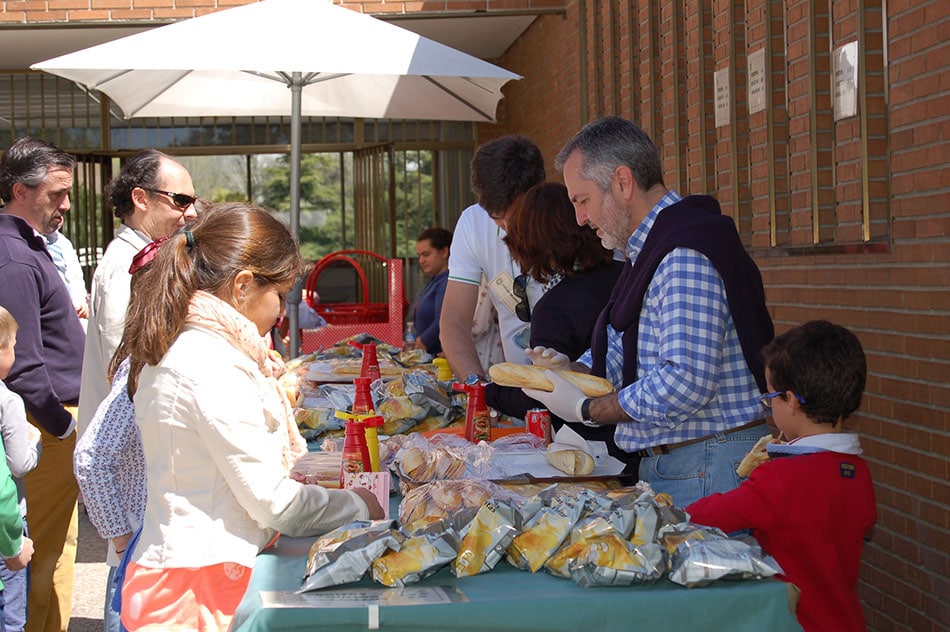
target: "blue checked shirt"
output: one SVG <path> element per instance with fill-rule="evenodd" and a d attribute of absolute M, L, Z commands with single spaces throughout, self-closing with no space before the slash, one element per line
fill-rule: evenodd
<path fill-rule="evenodd" d="M 734 323 L 729 310 L 722 278 L 706 257 L 691 249 L 676 248 L 663 259 L 648 287 L 641 311 L 638 334 L 638 358 L 637 381 L 618 391 L 619 404 L 634 421 L 618 424 L 614 439 L 620 448 L 632 451 L 705 437 L 768 416 L 758 400 L 759 390 L 744 358 Z M 682 199 L 675 191 L 669 191 L 651 211 L 629 239 L 626 253 L 631 262 L 635 261 L 659 212 Z M 623 355 L 622 334 L 608 325 L 608 347 L 606 359 L 606 378 L 619 389 L 622 384 Z M 589 350 L 577 360 L 589 366 L 593 364 Z"/>

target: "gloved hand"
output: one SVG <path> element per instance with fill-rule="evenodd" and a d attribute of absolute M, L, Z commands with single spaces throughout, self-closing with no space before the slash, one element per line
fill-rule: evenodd
<path fill-rule="evenodd" d="M 546 370 L 545 374 L 554 386 L 554 390 L 550 392 L 527 388 L 522 388 L 523 392 L 530 397 L 543 403 L 551 413 L 561 418 L 566 422 L 583 423 L 581 412 L 581 407 L 586 397 L 578 387 L 560 376 L 552 370 Z"/>
<path fill-rule="evenodd" d="M 552 348 L 548 348 L 541 346 L 536 346 L 530 349 L 524 351 L 531 361 L 533 365 L 554 370 L 567 370 L 570 366 L 570 361 L 569 357 Z"/>

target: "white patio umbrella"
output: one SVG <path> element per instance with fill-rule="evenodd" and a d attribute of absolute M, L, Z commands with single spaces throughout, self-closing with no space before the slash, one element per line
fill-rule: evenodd
<path fill-rule="evenodd" d="M 302 116 L 480 121 L 493 121 L 503 84 L 521 76 L 391 24 L 332 4 L 327 0 L 265 0 L 177 22 L 34 64 L 32 68 L 61 76 L 107 94 L 128 117 L 291 115 L 291 189 L 290 229 L 295 236 L 299 233 L 300 132 Z M 289 310 L 293 351 L 296 349 L 296 309 Z"/>

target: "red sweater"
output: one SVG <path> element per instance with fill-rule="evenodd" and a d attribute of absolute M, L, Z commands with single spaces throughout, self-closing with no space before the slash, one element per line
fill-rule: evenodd
<path fill-rule="evenodd" d="M 746 481 L 733 491 L 700 499 L 686 508 L 694 523 L 717 527 L 727 532 L 751 528 L 763 549 L 775 558 L 785 572 L 784 577 L 802 590 L 797 615 L 800 623 L 807 632 L 824 630 L 837 632 L 867 630 L 855 589 L 864 537 L 876 520 L 876 508 L 871 477 L 866 463 L 858 456 L 825 451 L 809 454 L 775 458 L 757 467 Z"/>

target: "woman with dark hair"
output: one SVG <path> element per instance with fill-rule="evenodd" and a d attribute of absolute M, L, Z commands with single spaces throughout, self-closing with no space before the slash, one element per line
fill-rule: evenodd
<path fill-rule="evenodd" d="M 513 258 L 524 273 L 514 280 L 514 294 L 523 298 L 518 311 L 527 311 L 528 302 L 523 297 L 526 277 L 529 276 L 544 286 L 545 292 L 533 309 L 522 315 L 530 319 L 530 347 L 540 346 L 555 349 L 574 360 L 589 348 L 593 328 L 623 268 L 622 262 L 614 260 L 613 252 L 604 248 L 595 231 L 588 226 L 579 226 L 566 187 L 561 183 L 545 182 L 528 189 L 523 200 L 507 216 L 505 241 Z M 493 408 L 511 416 L 523 418 L 529 409 L 544 405 L 524 394 L 521 389 L 490 384 L 486 390 L 486 402 Z M 572 428 L 587 439 L 605 442 L 611 455 L 629 464 L 627 470 L 635 472 L 637 457 L 618 449 L 613 440 L 613 426 L 593 428 L 576 424 Z M 559 428 L 564 421 L 552 415 L 553 428 Z"/>
<path fill-rule="evenodd" d="M 452 234 L 449 230 L 439 227 L 432 227 L 425 230 L 418 236 L 416 248 L 420 269 L 430 279 L 412 305 L 410 314 L 416 334 L 414 344 L 415 348 L 426 350 L 433 355 L 441 354 L 442 350 L 439 323 L 448 277 L 448 262 L 452 238 Z"/>
<path fill-rule="evenodd" d="M 142 532 L 132 554 L 122 589 L 121 620 L 129 631 L 142 628 L 226 630 L 246 589 L 256 556 L 279 532 L 295 536 L 320 534 L 353 520 L 382 518 L 382 508 L 368 490 L 328 490 L 315 485 L 303 485 L 289 478 L 290 467 L 305 449 L 294 426 L 290 404 L 275 378 L 275 366 L 263 337 L 284 311 L 284 298 L 300 271 L 299 247 L 289 231 L 265 210 L 241 204 L 218 205 L 162 245 L 150 266 L 142 271 L 130 303 L 124 336 L 131 361 L 129 383 L 147 466 L 147 500 Z"/>

